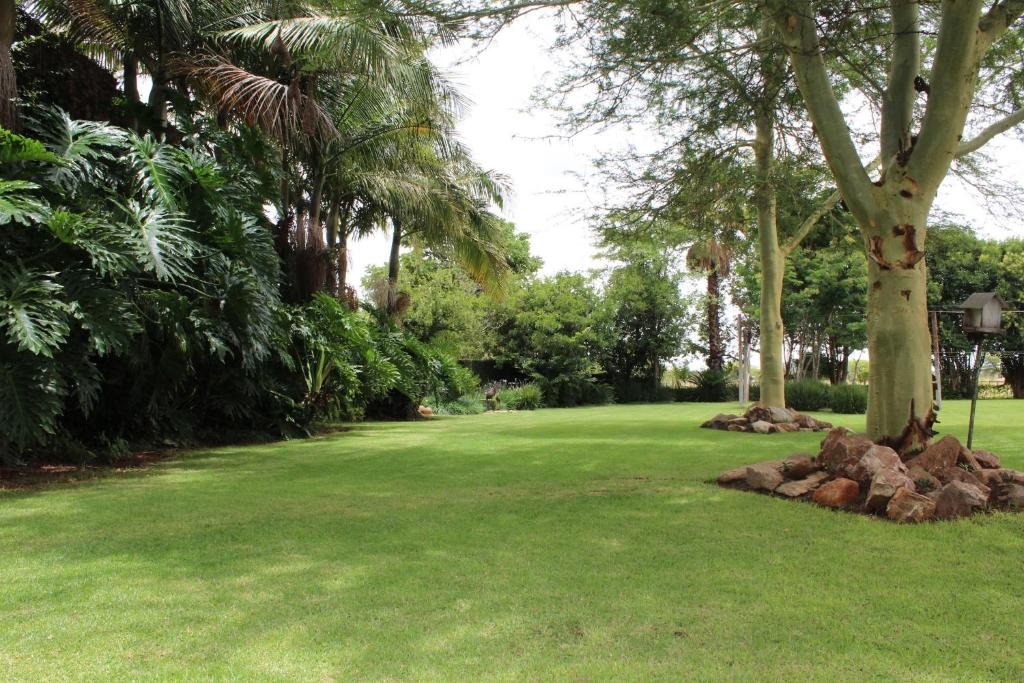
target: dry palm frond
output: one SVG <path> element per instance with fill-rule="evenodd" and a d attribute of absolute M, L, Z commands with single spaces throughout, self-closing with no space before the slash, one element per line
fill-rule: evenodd
<path fill-rule="evenodd" d="M 279 140 L 291 136 L 327 138 L 338 134 L 329 117 L 313 98 L 302 92 L 296 79 L 288 84 L 246 70 L 217 55 L 208 54 L 195 57 L 176 57 L 172 67 L 173 73 L 185 77 L 222 112 L 237 117 L 250 125 L 258 127 Z"/>

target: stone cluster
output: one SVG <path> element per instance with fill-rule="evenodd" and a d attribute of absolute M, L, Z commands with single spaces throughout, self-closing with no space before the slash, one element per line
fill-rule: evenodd
<path fill-rule="evenodd" d="M 793 499 L 804 499 L 826 507 L 885 517 L 893 521 L 906 523 L 953 519 L 993 509 L 1024 510 L 1024 473 L 1002 467 L 998 456 L 987 451 L 966 449 L 955 437 L 946 436 L 919 453 L 905 459 L 890 448 L 874 443 L 865 436 L 853 434 L 841 427 L 829 432 L 816 456 L 798 455 L 730 470 L 717 477 L 720 485 L 762 492 Z"/>
<path fill-rule="evenodd" d="M 727 414 L 720 414 L 702 424 L 703 428 L 737 432 L 744 432 L 765 434 L 800 431 L 804 432 L 823 431 L 833 428 L 831 424 L 786 408 L 771 408 L 754 405 L 742 416 Z"/>

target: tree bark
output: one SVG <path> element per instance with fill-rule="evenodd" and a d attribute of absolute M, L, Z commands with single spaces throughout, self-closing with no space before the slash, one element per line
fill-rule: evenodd
<path fill-rule="evenodd" d="M 931 337 L 927 313 L 927 273 L 924 258 L 925 220 L 929 206 L 925 203 L 906 199 L 894 193 L 891 205 L 899 210 L 882 213 L 872 225 L 860 226 L 866 237 L 869 290 L 867 320 L 869 359 L 869 403 L 867 419 L 868 436 L 876 440 L 903 434 L 908 426 L 918 422 L 930 427 L 929 415 L 932 409 L 931 354 Z M 913 449 L 924 444 L 930 436 L 915 429 L 903 446 Z"/>
<path fill-rule="evenodd" d="M 1012 395 L 1014 399 L 1024 399 L 1024 358 L 1019 354 L 1004 354 L 1001 358 L 1002 373 L 1006 383 L 1011 389 Z"/>
<path fill-rule="evenodd" d="M 781 311 L 785 256 L 779 244 L 777 220 L 777 200 L 771 180 L 774 134 L 771 120 L 766 116 L 758 116 L 756 123 L 755 156 L 758 178 L 755 198 L 758 215 L 758 243 L 762 274 L 761 280 L 760 317 L 760 349 L 761 383 L 760 406 L 785 408 L 785 371 L 783 361 L 783 349 L 784 329 Z"/>
<path fill-rule="evenodd" d="M 15 104 L 15 100 L 17 96 L 17 80 L 11 54 L 11 49 L 14 39 L 16 15 L 15 0 L 0 0 L 0 126 L 12 130 L 17 129 L 17 114 Z"/>

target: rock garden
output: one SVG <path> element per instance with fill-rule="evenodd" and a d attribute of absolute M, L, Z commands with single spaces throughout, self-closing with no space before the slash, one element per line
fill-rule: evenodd
<path fill-rule="evenodd" d="M 715 429 L 724 431 L 769 434 L 773 433 L 825 431 L 833 428 L 831 423 L 820 421 L 812 417 L 788 408 L 754 406 L 741 416 L 723 413 L 701 424 L 703 428 Z"/>
<path fill-rule="evenodd" d="M 1024 510 L 1024 472 L 1002 468 L 999 457 L 987 451 L 966 449 L 954 436 L 945 436 L 919 453 L 902 457 L 894 450 L 841 427 L 829 431 L 817 455 L 801 454 L 730 470 L 720 475 L 717 480 L 720 485 L 805 501 L 849 512 L 878 516 L 900 523 L 911 523 L 960 518 L 997 509 Z"/>

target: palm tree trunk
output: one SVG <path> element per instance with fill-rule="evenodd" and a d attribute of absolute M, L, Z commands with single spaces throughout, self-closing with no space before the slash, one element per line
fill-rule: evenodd
<path fill-rule="evenodd" d="M 717 267 L 710 270 L 707 280 L 707 286 L 708 302 L 707 306 L 708 328 L 708 351 L 707 364 L 709 369 L 719 371 L 724 368 L 724 352 L 722 348 L 720 310 L 720 277 Z"/>
<path fill-rule="evenodd" d="M 402 227 L 400 221 L 393 219 L 393 231 L 392 242 L 388 266 L 388 278 L 387 305 L 389 313 L 394 313 L 397 305 L 399 269 L 400 269 L 400 252 L 402 236 Z"/>
<path fill-rule="evenodd" d="M 0 126 L 12 130 L 16 129 L 17 123 L 16 109 L 14 101 L 17 96 L 17 83 L 15 71 L 11 56 L 11 48 L 14 40 L 16 15 L 15 0 L 0 0 Z"/>

